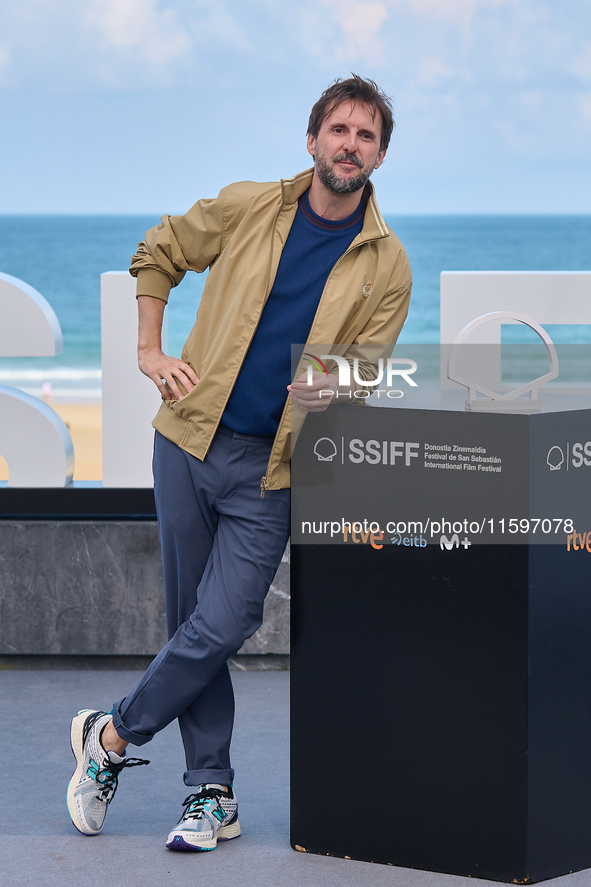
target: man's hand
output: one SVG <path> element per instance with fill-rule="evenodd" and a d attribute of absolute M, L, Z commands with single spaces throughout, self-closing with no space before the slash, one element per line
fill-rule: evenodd
<path fill-rule="evenodd" d="M 308 384 L 308 377 L 305 373 L 287 387 L 292 403 L 308 412 L 321 412 L 326 410 L 330 404 L 334 395 L 329 393 L 338 391 L 338 377 L 333 375 L 326 376 L 317 372 L 313 372 L 312 385 Z"/>
<path fill-rule="evenodd" d="M 188 364 L 179 359 L 165 355 L 160 349 L 138 349 L 138 363 L 140 370 L 156 384 L 164 400 L 170 400 L 174 397 L 178 401 L 199 382 L 199 378 Z M 180 390 L 179 385 L 185 390 Z"/>
<path fill-rule="evenodd" d="M 200 381 L 191 366 L 179 359 L 165 355 L 161 349 L 161 330 L 165 303 L 160 299 L 148 296 L 138 296 L 139 325 L 138 330 L 138 364 L 141 371 L 155 383 L 164 400 L 180 399 Z M 179 389 L 179 383 L 184 390 Z"/>

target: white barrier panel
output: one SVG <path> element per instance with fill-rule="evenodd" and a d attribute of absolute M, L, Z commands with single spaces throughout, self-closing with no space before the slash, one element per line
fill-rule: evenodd
<path fill-rule="evenodd" d="M 137 365 L 137 321 L 136 281 L 126 272 L 108 272 L 101 275 L 102 402 L 103 466 L 103 487 L 151 487 L 153 483 L 152 473 L 153 431 L 151 423 L 161 403 L 160 393 L 152 381 L 142 374 Z M 162 335 L 162 349 L 168 350 L 166 311 Z"/>
<path fill-rule="evenodd" d="M 517 313 L 527 315 L 541 325 L 554 324 L 591 324 L 591 272 L 442 272 L 440 279 L 440 343 L 450 346 L 463 328 L 478 317 L 493 312 Z M 473 371 L 478 380 L 494 390 L 501 386 L 501 321 L 493 321 L 479 327 L 470 338 L 470 344 L 487 344 L 487 367 L 475 365 Z M 461 387 L 447 378 L 448 349 L 442 348 L 441 363 L 441 387 L 445 389 Z"/>
<path fill-rule="evenodd" d="M 45 298 L 37 291 L 23 281 L 4 273 L 0 273 L 0 356 L 53 356 L 63 351 L 63 342 L 61 328 L 55 312 Z"/>
<path fill-rule="evenodd" d="M 72 441 L 65 423 L 50 407 L 38 399 L 15 388 L 0 385 L 0 452 L 7 462 L 9 470 L 9 487 L 64 487 L 72 481 L 74 469 L 74 451 Z"/>

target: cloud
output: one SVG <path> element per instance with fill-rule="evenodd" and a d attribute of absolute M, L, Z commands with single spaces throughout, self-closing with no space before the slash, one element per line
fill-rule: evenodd
<path fill-rule="evenodd" d="M 345 39 L 336 43 L 336 57 L 343 60 L 373 57 L 381 57 L 383 48 L 378 36 L 381 27 L 388 15 L 388 11 L 384 3 L 373 0 L 366 2 L 356 2 L 356 0 L 320 0 L 321 5 L 327 8 L 332 14 L 335 22 L 341 29 Z"/>
<path fill-rule="evenodd" d="M 580 97 L 579 102 L 579 106 L 581 114 L 583 120 L 589 124 L 591 124 L 591 93 Z"/>
<path fill-rule="evenodd" d="M 564 0 L 560 10 L 549 0 L 296 0 L 288 7 L 271 0 L 19 0 L 0 8 L 0 89 L 30 89 L 37 93 L 132 92 L 198 91 L 206 84 L 206 96 L 217 104 L 252 94 L 254 108 L 263 85 L 279 102 L 292 101 L 303 91 L 313 95 L 335 76 L 347 76 L 351 70 L 370 76 L 395 95 L 400 130 L 405 116 L 414 115 L 413 126 L 424 122 L 425 133 L 448 123 L 452 112 L 472 130 L 474 118 L 482 113 L 509 120 L 502 133 L 513 133 L 512 122 L 531 133 L 533 143 L 559 105 L 575 119 L 585 119 L 591 74 L 591 43 L 589 39 L 589 14 L 579 0 Z"/>
<path fill-rule="evenodd" d="M 485 8 L 495 8 L 510 3 L 514 4 L 516 0 L 385 0 L 392 9 L 406 9 L 422 17 L 440 19 L 460 25 L 464 25 L 471 20 L 477 10 Z"/>
<path fill-rule="evenodd" d="M 435 57 L 428 57 L 423 59 L 418 67 L 415 82 L 417 86 L 430 90 L 449 83 L 450 79 L 454 73 L 454 69 L 449 65 Z"/>
<path fill-rule="evenodd" d="M 579 118 L 585 128 L 589 128 L 591 124 L 591 93 L 590 89 L 591 81 L 591 43 L 587 43 L 583 50 L 573 61 L 570 66 L 570 70 L 576 79 L 578 90 L 577 108 L 579 113 Z"/>
<path fill-rule="evenodd" d="M 98 57 L 97 76 L 105 85 L 120 86 L 130 82 L 173 82 L 173 68 L 190 55 L 191 42 L 175 11 L 171 9 L 158 10 L 156 0 L 86 0 L 81 9 L 82 25 L 87 32 L 87 43 Z M 93 40 L 88 39 L 91 33 Z"/>
<path fill-rule="evenodd" d="M 0 72 L 5 68 L 9 66 L 11 59 L 10 53 L 7 47 L 0 46 Z"/>
<path fill-rule="evenodd" d="M 343 53 L 365 54 L 370 51 L 382 24 L 388 15 L 386 8 L 379 2 L 354 3 L 352 7 L 344 13 L 342 27 L 347 39 L 348 46 L 344 47 Z"/>
<path fill-rule="evenodd" d="M 500 8 L 514 6 L 523 0 L 307 0 L 303 5 L 305 12 L 299 12 L 310 22 L 315 21 L 315 27 L 308 30 L 308 38 L 301 48 L 311 52 L 313 44 L 319 61 L 330 58 L 337 62 L 350 61 L 373 67 L 397 62 L 402 77 L 406 55 L 414 53 L 414 59 L 409 66 L 411 70 L 417 65 L 428 65 L 431 57 L 441 53 L 433 53 L 421 59 L 421 45 L 432 39 L 446 50 L 452 49 L 454 34 L 466 43 L 472 39 L 476 19 L 483 15 L 495 15 Z M 324 32 L 325 40 L 318 40 L 318 30 Z M 329 21 L 322 22 L 323 13 L 327 14 Z M 432 77 L 438 76 L 433 69 Z"/>
<path fill-rule="evenodd" d="M 166 4 L 160 0 L 79 0 L 75 4 L 68 0 L 21 0 L 0 10 L 0 26 L 5 52 L 0 59 L 0 73 L 5 67 L 3 84 L 14 88 L 34 86 L 45 91 L 78 92 L 90 88 L 125 90 L 178 85 L 188 75 L 203 72 L 213 56 L 218 60 L 221 52 L 253 52 L 248 38 L 222 0 L 170 0 Z"/>
<path fill-rule="evenodd" d="M 591 82 L 591 43 L 587 43 L 583 51 L 572 62 L 569 67 L 573 74 L 579 79 L 584 82 Z"/>
<path fill-rule="evenodd" d="M 169 8 L 161 11 L 156 8 L 156 0 L 91 0 L 81 5 L 82 19 L 101 35 L 108 45 L 125 52 L 133 47 L 142 47 L 148 57 L 166 59 L 188 48 L 189 41 L 175 11 Z"/>

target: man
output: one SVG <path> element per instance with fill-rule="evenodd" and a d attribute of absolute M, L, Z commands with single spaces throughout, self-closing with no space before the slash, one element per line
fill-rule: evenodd
<path fill-rule="evenodd" d="M 304 374 L 291 383 L 291 343 L 394 344 L 406 316 L 412 284 L 405 250 L 381 217 L 368 177 L 383 163 L 393 126 L 390 101 L 373 82 L 354 76 L 329 86 L 311 111 L 307 144 L 315 168 L 282 183 L 238 183 L 224 188 L 216 199 L 199 201 L 185 216 L 163 217 L 162 224 L 150 230 L 133 260 L 139 308 L 139 367 L 160 390 L 164 402 L 155 419 L 154 482 L 163 560 L 169 641 L 130 694 L 114 704 L 113 713 L 83 711 L 72 721 L 72 747 L 78 764 L 68 790 L 68 806 L 74 825 L 86 835 L 100 832 L 122 768 L 144 763 L 124 755 L 127 744 L 143 745 L 175 718 L 179 721 L 188 767 L 183 781 L 194 790 L 184 803 L 183 815 L 166 840 L 170 850 L 206 850 L 240 834 L 229 751 L 235 705 L 227 661 L 261 625 L 264 599 L 284 551 L 289 531 L 290 414 L 327 409 L 329 398 L 318 395 L 328 382 L 317 377 L 310 386 Z M 171 287 L 178 284 L 187 270 L 202 271 L 209 270 L 196 322 L 179 359 L 162 354 L 160 339 L 163 312 Z"/>

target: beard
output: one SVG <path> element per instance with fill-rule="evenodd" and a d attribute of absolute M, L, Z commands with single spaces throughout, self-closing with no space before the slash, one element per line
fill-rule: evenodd
<path fill-rule="evenodd" d="M 342 153 L 333 158 L 334 163 L 342 161 L 352 162 L 360 168 L 359 173 L 352 177 L 341 178 L 325 156 L 317 152 L 315 159 L 315 167 L 320 181 L 327 189 L 336 194 L 348 194 L 353 193 L 363 188 L 369 179 L 374 167 L 366 168 L 355 154 Z"/>

